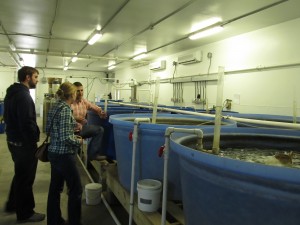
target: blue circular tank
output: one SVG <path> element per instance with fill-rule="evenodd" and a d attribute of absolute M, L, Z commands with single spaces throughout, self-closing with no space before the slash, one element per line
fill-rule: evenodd
<path fill-rule="evenodd" d="M 132 108 L 130 107 L 110 107 L 108 108 L 107 109 L 107 118 L 100 118 L 98 114 L 92 111 L 88 111 L 87 116 L 88 124 L 97 125 L 103 126 L 104 132 L 101 147 L 101 154 L 105 155 L 110 159 L 115 160 L 116 158 L 115 144 L 114 140 L 113 127 L 111 123 L 109 123 L 109 118 L 111 115 L 120 114 L 124 114 L 133 113 L 131 114 L 140 113 L 148 113 L 151 111 L 147 109 Z"/>
<path fill-rule="evenodd" d="M 142 123 L 139 125 L 138 136 L 138 141 L 136 149 L 135 181 L 142 179 L 153 179 L 162 180 L 163 176 L 163 168 L 164 160 L 158 156 L 158 152 L 161 146 L 163 146 L 165 142 L 165 138 L 164 136 L 166 128 L 170 126 L 185 128 L 200 128 L 212 131 L 214 123 L 214 118 L 212 117 L 175 114 L 166 114 L 162 113 L 157 115 L 157 124 L 147 123 Z M 152 114 L 124 114 L 110 116 L 109 122 L 113 124 L 116 154 L 119 179 L 120 183 L 129 191 L 130 189 L 131 173 L 132 155 L 133 143 L 128 139 L 129 133 L 133 131 L 135 118 L 152 118 Z M 181 200 L 181 191 L 180 180 L 178 176 L 179 172 L 178 158 L 176 154 L 170 154 L 169 161 L 168 198 L 174 200 Z M 236 123 L 232 121 L 223 119 L 222 121 L 222 125 L 236 127 Z"/>
<path fill-rule="evenodd" d="M 215 225 L 298 225 L 300 221 L 300 170 L 296 168 L 275 166 L 243 161 L 219 156 L 196 150 L 192 147 L 196 142 L 196 137 L 191 135 L 170 141 L 171 151 L 175 152 L 179 155 L 183 205 L 186 225 L 196 225 L 200 224 Z M 300 154 L 300 132 L 292 130 L 260 129 L 246 128 L 227 129 L 222 126 L 220 148 L 242 148 L 249 147 L 262 149 L 262 150 L 270 148 L 277 150 L 285 150 Z M 206 150 L 211 148 L 213 134 L 204 135 L 203 143 Z"/>

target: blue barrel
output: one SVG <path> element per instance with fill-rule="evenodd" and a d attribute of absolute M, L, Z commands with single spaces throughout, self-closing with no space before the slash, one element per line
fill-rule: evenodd
<path fill-rule="evenodd" d="M 163 146 L 165 142 L 165 138 L 164 136 L 166 128 L 171 126 L 175 127 L 190 128 L 200 128 L 209 130 L 213 130 L 214 121 L 214 117 L 185 115 L 177 114 L 168 114 L 162 113 L 157 115 L 157 124 L 142 123 L 139 125 L 138 138 L 138 142 L 136 150 L 135 182 L 141 179 L 151 179 L 162 180 L 164 159 L 159 157 L 158 152 L 161 146 Z M 133 144 L 129 137 L 130 133 L 133 131 L 135 118 L 152 118 L 152 114 L 126 114 L 122 115 L 111 115 L 109 120 L 113 125 L 119 180 L 123 187 L 129 191 L 130 190 L 132 155 Z M 178 176 L 179 172 L 178 158 L 176 154 L 171 154 L 169 163 L 168 198 L 174 200 L 181 200 L 181 191 L 180 180 Z M 221 125 L 236 127 L 236 123 L 229 120 L 223 120 Z"/>
<path fill-rule="evenodd" d="M 5 132 L 5 124 L 3 119 L 1 119 L 0 124 L 0 134 L 6 133 Z"/>
<path fill-rule="evenodd" d="M 4 114 L 4 101 L 0 101 L 0 116 L 1 118 Z"/>
<path fill-rule="evenodd" d="M 243 161 L 219 156 L 192 149 L 196 142 L 196 136 L 187 136 L 177 139 L 176 141 L 172 140 L 170 144 L 172 150 L 178 154 L 180 159 L 180 173 L 182 188 L 184 214 L 186 225 L 196 225 L 200 224 L 213 225 L 252 225 L 256 224 L 265 225 L 298 225 L 300 220 L 300 170 L 296 168 L 275 166 Z M 222 128 L 220 148 L 244 148 L 249 147 L 263 149 L 270 149 L 292 151 L 297 154 L 300 154 L 300 132 L 291 130 L 240 128 L 232 129 Z M 206 149 L 211 149 L 213 134 L 204 135 L 203 143 Z"/>
<path fill-rule="evenodd" d="M 115 160 L 116 158 L 115 144 L 114 140 L 113 125 L 109 122 L 109 118 L 111 115 L 120 114 L 124 114 L 133 113 L 131 114 L 140 113 L 149 113 L 150 111 L 146 109 L 133 108 L 123 107 L 110 107 L 108 108 L 107 109 L 107 118 L 103 119 L 99 117 L 99 115 L 92 111 L 88 111 L 87 117 L 88 123 L 88 124 L 95 125 L 99 125 L 103 127 L 104 131 L 101 148 L 101 154 L 105 155 L 110 159 Z"/>

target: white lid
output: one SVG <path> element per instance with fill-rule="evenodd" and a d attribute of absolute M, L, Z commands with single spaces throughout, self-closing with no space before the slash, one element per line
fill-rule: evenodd
<path fill-rule="evenodd" d="M 152 190 L 160 189 L 161 187 L 161 182 L 157 180 L 151 179 L 144 179 L 137 182 L 137 188 Z"/>
<path fill-rule="evenodd" d="M 98 190 L 102 188 L 102 185 L 98 183 L 89 183 L 91 184 L 86 184 L 85 187 L 86 189 L 93 190 Z"/>

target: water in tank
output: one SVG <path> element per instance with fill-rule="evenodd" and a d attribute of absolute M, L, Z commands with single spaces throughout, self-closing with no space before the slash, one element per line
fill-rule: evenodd
<path fill-rule="evenodd" d="M 240 128 L 230 129 L 222 127 L 221 131 L 220 154 L 215 155 L 196 149 L 196 136 L 189 135 L 170 142 L 170 148 L 179 155 L 180 174 L 182 189 L 182 199 L 186 225 L 197 225 L 201 223 L 208 225 L 252 225 L 256 224 L 271 225 L 298 225 L 300 220 L 300 148 L 300 132 L 292 130 L 273 129 Z M 204 133 L 203 145 L 205 150 L 211 149 L 213 135 Z"/>

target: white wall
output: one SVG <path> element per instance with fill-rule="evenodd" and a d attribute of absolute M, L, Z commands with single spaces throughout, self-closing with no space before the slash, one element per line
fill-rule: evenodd
<path fill-rule="evenodd" d="M 98 99 L 99 101 L 107 91 L 111 89 L 111 82 L 107 82 L 105 79 L 106 75 L 102 73 L 83 72 L 79 72 L 54 70 L 43 70 L 39 69 L 40 74 L 39 77 L 39 81 L 35 90 L 36 90 L 35 96 L 36 110 L 37 114 L 42 114 L 41 112 L 44 99 L 44 94 L 49 92 L 49 87 L 48 83 L 44 84 L 42 82 L 43 75 L 47 78 L 52 77 L 62 78 L 63 82 L 67 80 L 71 82 L 79 81 L 83 84 L 85 93 L 85 97 L 89 100 L 93 102 Z M 0 67 L 0 76 L 1 80 L 0 85 L 0 99 L 4 98 L 6 93 L 6 89 L 12 84 L 17 81 L 17 69 L 13 68 Z"/>
<path fill-rule="evenodd" d="M 17 73 L 16 69 L 12 68 L 0 67 L 0 80 L 1 78 L 0 87 L 0 99 L 3 100 L 6 94 L 6 89 L 17 80 Z"/>
<path fill-rule="evenodd" d="M 107 89 L 110 90 L 111 83 L 106 80 L 106 76 L 104 73 L 86 72 L 69 71 L 55 70 L 39 70 L 40 74 L 39 78 L 39 82 L 36 89 L 37 92 L 36 97 L 36 103 L 37 113 L 41 112 L 41 106 L 43 105 L 44 97 L 45 93 L 49 93 L 49 87 L 48 83 L 44 84 L 41 82 L 43 77 L 44 76 L 48 78 L 52 77 L 53 78 L 62 78 L 62 82 L 68 81 L 72 83 L 77 81 L 82 83 L 84 88 L 84 94 L 85 98 L 92 102 L 99 101 L 107 91 Z"/>
<path fill-rule="evenodd" d="M 300 30 L 295 28 L 300 27 L 300 19 L 294 20 L 238 36 L 190 50 L 173 55 L 164 57 L 167 61 L 167 66 L 166 70 L 158 72 L 150 72 L 148 66 L 144 66 L 136 69 L 128 69 L 116 71 L 116 78 L 121 79 L 129 79 L 134 78 L 139 81 L 155 80 L 157 75 L 162 78 L 172 78 L 185 77 L 195 75 L 206 75 L 209 70 L 210 76 L 218 71 L 219 66 L 225 66 L 225 77 L 224 84 L 223 99 L 233 99 L 233 105 L 232 110 L 244 113 L 258 113 L 288 115 L 292 115 L 293 111 L 293 104 L 294 99 L 300 108 L 300 93 L 299 89 L 300 79 L 300 66 L 286 66 L 290 64 L 300 63 Z M 177 57 L 182 54 L 196 51 L 200 49 L 203 53 L 203 62 L 190 65 L 178 65 L 175 73 L 172 65 L 173 61 L 177 61 Z M 173 85 L 169 83 L 160 85 L 160 89 L 159 104 L 173 105 L 174 104 L 171 100 L 173 93 Z M 189 106 L 193 105 L 192 100 L 195 96 L 194 83 L 183 83 L 183 94 L 184 102 L 177 105 Z M 216 104 L 217 81 L 207 81 L 207 86 L 208 108 Z M 209 69 L 209 60 L 207 56 L 208 51 L 212 53 L 212 60 L 210 70 Z M 130 92 L 123 93 L 123 97 L 125 101 L 129 101 Z M 265 69 L 271 66 L 278 66 L 286 65 L 284 67 Z M 149 84 L 138 87 L 143 89 L 149 88 Z M 153 95 L 154 89 L 153 83 L 151 89 Z M 298 108 L 298 116 L 300 112 Z"/>

